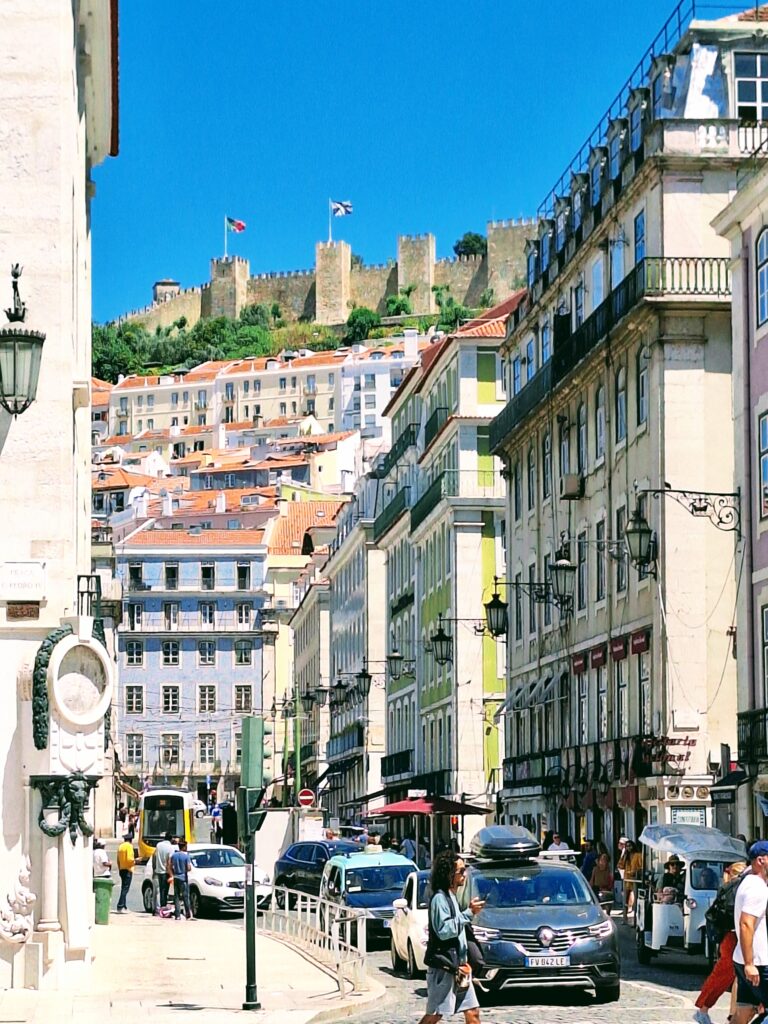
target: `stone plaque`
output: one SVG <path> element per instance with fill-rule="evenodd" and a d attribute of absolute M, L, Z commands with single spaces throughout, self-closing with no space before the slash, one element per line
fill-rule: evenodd
<path fill-rule="evenodd" d="M 27 561 L 25 562 L 8 562 L 0 563 L 0 601 L 17 602 L 42 601 L 45 596 L 45 562 L 39 562 Z"/>
<path fill-rule="evenodd" d="M 40 606 L 39 602 L 33 601 L 27 602 L 8 602 L 6 609 L 6 618 L 13 621 L 24 620 L 38 620 L 40 613 Z"/>

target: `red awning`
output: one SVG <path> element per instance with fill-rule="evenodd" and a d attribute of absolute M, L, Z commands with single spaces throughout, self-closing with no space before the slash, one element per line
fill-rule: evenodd
<path fill-rule="evenodd" d="M 470 815 L 484 815 L 491 812 L 489 808 L 484 808 L 439 797 L 419 797 L 399 801 L 368 811 L 368 817 L 379 816 L 419 815 L 444 814 L 453 816 Z"/>

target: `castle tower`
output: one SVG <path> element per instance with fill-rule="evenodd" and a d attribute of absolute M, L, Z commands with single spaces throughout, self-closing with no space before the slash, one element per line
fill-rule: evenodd
<path fill-rule="evenodd" d="M 230 256 L 223 258 L 215 258 L 211 260 L 211 276 L 208 300 L 209 310 L 204 310 L 204 315 L 212 317 L 226 316 L 233 319 L 238 317 L 242 309 L 247 303 L 247 291 L 249 276 L 249 261 L 239 256 Z"/>
<path fill-rule="evenodd" d="M 180 293 L 180 286 L 179 282 L 171 279 L 162 279 L 155 282 L 153 286 L 153 301 L 157 303 L 167 301 L 179 295 Z"/>
<path fill-rule="evenodd" d="M 315 278 L 316 282 L 315 319 L 317 323 L 330 325 L 345 323 L 351 310 L 351 248 L 348 243 L 340 241 L 326 243 L 318 241 L 316 248 Z"/>
<path fill-rule="evenodd" d="M 518 221 L 511 220 L 493 221 L 487 223 L 487 247 L 488 287 L 493 290 L 494 302 L 498 302 L 525 285 L 525 243 L 534 228 L 534 222 L 522 219 Z"/>
<path fill-rule="evenodd" d="M 423 314 L 434 313 L 437 308 L 432 290 L 436 257 L 436 247 L 435 236 L 430 234 L 411 236 L 398 236 L 398 290 L 414 285 L 414 290 L 411 295 L 411 304 L 414 314 Z"/>

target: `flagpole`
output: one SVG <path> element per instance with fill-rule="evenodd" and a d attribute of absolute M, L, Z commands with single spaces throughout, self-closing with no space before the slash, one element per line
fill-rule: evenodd
<path fill-rule="evenodd" d="M 224 219 L 224 258 L 227 259 L 227 219 L 225 214 Z"/>
<path fill-rule="evenodd" d="M 332 240 L 332 201 L 329 196 L 328 207 L 329 214 L 328 216 L 329 228 L 328 239 L 328 243 L 331 244 Z"/>

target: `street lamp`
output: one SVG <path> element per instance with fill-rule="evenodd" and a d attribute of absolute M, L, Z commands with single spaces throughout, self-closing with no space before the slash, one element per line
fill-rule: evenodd
<path fill-rule="evenodd" d="M 550 580 L 554 601 L 566 616 L 572 607 L 575 579 L 577 568 L 566 557 L 559 557 L 549 569 Z"/>
<path fill-rule="evenodd" d="M 331 692 L 330 688 L 318 686 L 312 695 L 314 700 L 316 700 L 319 708 L 325 707 Z"/>
<path fill-rule="evenodd" d="M 438 615 L 438 631 L 429 639 L 432 645 L 433 655 L 436 662 L 439 666 L 443 666 L 449 663 L 452 659 L 453 637 L 445 632 L 442 623 L 442 614 Z"/>
<path fill-rule="evenodd" d="M 36 398 L 43 345 L 46 337 L 43 333 L 20 327 L 7 326 L 0 329 L 0 405 L 13 416 L 17 416 L 28 408 Z M 26 306 L 20 299 L 18 284 L 22 269 L 18 263 L 11 267 L 13 298 L 13 306 L 5 311 L 9 324 L 23 324 L 26 314 Z"/>
<path fill-rule="evenodd" d="M 491 599 L 484 605 L 486 613 L 486 622 L 488 631 L 495 640 L 506 635 L 508 628 L 508 604 L 501 599 L 498 590 L 498 578 L 494 576 L 494 592 Z"/>
<path fill-rule="evenodd" d="M 386 658 L 390 678 L 396 681 L 402 678 L 404 658 L 395 645 Z"/>
<path fill-rule="evenodd" d="M 372 677 L 367 667 L 367 662 L 364 657 L 362 669 L 357 673 L 356 677 L 360 695 L 361 695 L 364 700 L 369 694 L 371 685 Z"/>
<path fill-rule="evenodd" d="M 626 527 L 624 535 L 631 562 L 638 568 L 644 570 L 648 569 L 655 560 L 654 543 L 654 532 L 645 518 L 639 506 L 634 511 L 629 522 Z"/>

